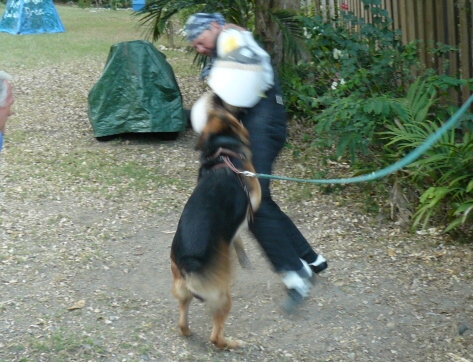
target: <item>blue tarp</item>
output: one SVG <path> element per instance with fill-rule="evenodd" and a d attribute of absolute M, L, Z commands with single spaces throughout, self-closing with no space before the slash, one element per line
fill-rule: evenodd
<path fill-rule="evenodd" d="M 6 32 L 12 34 L 27 34 L 64 32 L 65 30 L 52 0 L 8 0 L 6 7 L 0 22 L 0 32 Z"/>

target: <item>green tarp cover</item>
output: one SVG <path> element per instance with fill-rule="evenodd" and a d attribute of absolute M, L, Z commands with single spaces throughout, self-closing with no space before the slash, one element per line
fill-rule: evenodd
<path fill-rule="evenodd" d="M 111 48 L 102 76 L 89 92 L 88 99 L 88 113 L 95 137 L 101 137 L 125 133 L 170 132 L 180 132 L 186 128 L 187 122 L 182 102 L 182 97 L 172 69 L 164 55 L 153 46 L 150 42 L 138 40 L 115 44 Z"/>

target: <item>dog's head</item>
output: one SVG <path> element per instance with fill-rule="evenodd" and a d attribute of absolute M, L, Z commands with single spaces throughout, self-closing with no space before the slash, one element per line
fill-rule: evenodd
<path fill-rule="evenodd" d="M 249 147 L 249 135 L 247 130 L 238 119 L 225 109 L 220 107 L 218 107 L 209 111 L 207 122 L 202 131 L 197 143 L 196 148 L 198 150 L 204 151 L 206 149 L 219 137 L 225 138 L 227 143 L 231 139 L 237 142 L 242 146 Z"/>

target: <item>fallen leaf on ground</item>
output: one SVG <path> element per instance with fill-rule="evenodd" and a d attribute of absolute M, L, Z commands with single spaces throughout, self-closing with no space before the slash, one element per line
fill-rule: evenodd
<path fill-rule="evenodd" d="M 67 309 L 69 310 L 74 310 L 83 308 L 85 305 L 85 300 L 80 300 L 76 302 L 72 305 L 72 306 Z"/>

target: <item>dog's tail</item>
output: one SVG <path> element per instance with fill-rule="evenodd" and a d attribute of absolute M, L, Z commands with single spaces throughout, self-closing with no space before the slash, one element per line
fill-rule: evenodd
<path fill-rule="evenodd" d="M 198 257 L 192 256 L 183 256 L 179 261 L 180 266 L 183 272 L 188 275 L 188 274 L 195 273 L 202 273 L 204 270 L 207 264 L 203 259 Z"/>
<path fill-rule="evenodd" d="M 192 276 L 198 277 L 199 279 L 204 280 L 211 284 L 221 284 L 221 280 L 227 280 L 231 277 L 232 261 L 230 248 L 230 244 L 227 242 L 220 242 L 215 249 L 213 249 L 211 253 L 207 254 L 204 258 L 196 256 L 182 256 L 178 264 L 185 278 Z"/>

